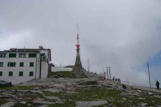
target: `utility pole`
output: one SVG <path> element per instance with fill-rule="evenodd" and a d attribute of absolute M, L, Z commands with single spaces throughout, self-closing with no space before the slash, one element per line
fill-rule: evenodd
<path fill-rule="evenodd" d="M 106 67 L 107 77 L 109 79 L 111 79 L 111 67 Z"/>
<path fill-rule="evenodd" d="M 39 77 L 41 80 L 41 76 L 42 66 L 42 54 L 40 52 L 40 68 Z"/>
<path fill-rule="evenodd" d="M 106 68 L 106 76 L 108 80 L 109 78 L 109 70 L 107 66 Z"/>
<path fill-rule="evenodd" d="M 90 72 L 90 63 L 89 59 L 87 60 L 88 66 L 88 72 Z"/>
<path fill-rule="evenodd" d="M 149 85 L 151 89 L 151 83 L 150 74 L 149 63 L 147 63 L 148 72 L 149 78 Z"/>
<path fill-rule="evenodd" d="M 111 67 L 109 67 L 109 77 L 111 80 Z"/>

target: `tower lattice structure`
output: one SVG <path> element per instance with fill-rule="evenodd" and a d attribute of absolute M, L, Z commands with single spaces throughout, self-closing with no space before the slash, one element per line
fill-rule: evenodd
<path fill-rule="evenodd" d="M 79 78 L 83 78 L 86 77 L 85 72 L 84 74 L 83 69 L 80 57 L 80 46 L 79 39 L 79 35 L 77 32 L 77 38 L 76 51 L 77 52 L 76 55 L 76 59 L 75 64 L 73 69 L 73 73 L 75 77 Z"/>

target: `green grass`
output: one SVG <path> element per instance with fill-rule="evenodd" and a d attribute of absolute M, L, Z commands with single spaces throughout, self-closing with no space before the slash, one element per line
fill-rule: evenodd
<path fill-rule="evenodd" d="M 97 81 L 84 81 L 86 82 L 79 83 L 79 85 L 98 85 Z"/>
<path fill-rule="evenodd" d="M 6 89 L 7 91 L 7 89 L 10 90 L 29 90 L 35 88 L 35 86 L 14 86 L 12 87 L 6 87 L 0 88 L 0 90 Z"/>
<path fill-rule="evenodd" d="M 87 88 L 80 88 L 76 89 L 76 93 L 71 93 L 61 92 L 57 93 L 45 92 L 46 95 L 56 96 L 60 98 L 60 99 L 64 99 L 70 101 L 76 102 L 77 101 L 94 101 L 100 99 L 105 100 L 109 103 L 107 104 L 115 105 L 117 107 L 130 107 L 130 103 L 131 104 L 135 106 L 139 106 L 139 104 L 146 103 L 150 106 L 161 105 L 161 98 L 154 97 L 154 95 L 149 95 L 145 92 L 146 93 L 141 93 L 137 95 L 139 96 L 122 96 L 120 95 L 121 91 L 119 90 L 110 90 L 100 87 L 102 88 L 96 87 L 89 87 Z M 63 107 L 63 104 L 56 104 L 56 106 L 61 107 Z M 104 107 L 108 105 L 106 105 L 101 105 L 97 107 Z M 143 98 L 144 99 L 139 99 L 139 98 Z"/>
<path fill-rule="evenodd" d="M 158 104 L 161 105 L 161 99 L 160 98 L 152 97 L 148 97 L 147 96 L 146 101 L 148 104 L 148 105 L 152 105 L 150 106 Z"/>
<path fill-rule="evenodd" d="M 68 101 L 74 101 L 72 102 L 81 101 L 93 101 L 100 100 L 100 99 L 108 101 L 108 103 L 109 103 L 118 107 L 128 107 L 130 106 L 126 103 L 121 102 L 121 97 L 120 95 L 121 91 L 119 90 L 109 90 L 104 88 L 92 87 L 91 88 L 83 89 L 78 89 L 77 88 L 76 93 L 70 93 L 62 92 L 56 93 L 46 92 L 46 95 L 51 95 L 59 97 L 60 99 L 64 99 Z M 63 107 L 62 104 L 57 104 L 57 106 L 56 107 L 58 106 Z M 101 105 L 98 107 L 104 107 L 108 105 L 106 105 Z M 108 99 L 112 98 L 112 101 Z"/>
<path fill-rule="evenodd" d="M 50 72 L 49 77 L 53 77 L 57 78 L 61 77 L 66 78 L 74 78 L 72 71 L 62 71 L 60 72 Z"/>
<path fill-rule="evenodd" d="M 25 101 L 30 102 L 35 99 L 38 98 L 43 98 L 44 100 L 44 96 L 42 94 L 38 93 L 33 93 L 29 91 L 26 93 L 25 93 L 24 97 Z"/>
<path fill-rule="evenodd" d="M 72 94 L 63 92 L 56 93 L 52 93 L 51 95 L 61 97 L 59 98 L 66 99 L 71 99 L 77 101 L 93 101 L 98 99 L 102 99 L 107 100 L 108 97 L 116 97 L 120 95 L 118 94 L 122 93 L 118 90 L 108 90 L 103 88 L 99 88 L 93 87 L 94 88 L 86 89 L 77 89 L 77 92 L 75 93 L 70 93 Z"/>
<path fill-rule="evenodd" d="M 49 105 L 48 107 L 76 107 L 76 105 L 74 101 L 66 101 L 62 104 L 57 104 L 59 103 Z"/>
<path fill-rule="evenodd" d="M 138 96 L 122 96 L 119 94 L 123 91 L 117 90 L 110 90 L 102 87 L 98 87 L 94 86 L 96 87 L 77 88 L 75 93 L 60 92 L 56 93 L 51 92 L 47 91 L 43 91 L 43 94 L 37 93 L 32 93 L 31 91 L 27 91 L 24 96 L 24 100 L 28 103 L 29 103 L 35 99 L 37 98 L 41 98 L 51 102 L 56 102 L 56 100 L 51 100 L 44 97 L 43 95 L 48 96 L 54 96 L 59 97 L 61 100 L 66 101 L 62 104 L 57 104 L 59 103 L 49 105 L 48 107 L 75 107 L 77 101 L 89 101 L 104 100 L 108 102 L 108 104 L 114 105 L 117 107 L 129 107 L 129 104 L 138 105 L 142 103 L 147 103 L 149 107 L 150 106 L 161 105 L 161 98 L 158 98 L 153 95 L 149 95 L 147 94 L 149 93 L 145 92 L 138 94 Z M 13 87 L 9 87 L 3 88 L 1 89 L 18 90 L 29 90 L 36 87 L 34 86 L 15 86 Z M 8 102 L 7 99 L 0 99 L 0 105 L 1 105 Z M 17 103 L 14 107 L 27 107 L 29 106 L 25 105 Z M 97 107 L 104 107 L 108 105 L 106 105 L 101 105 Z M 140 98 L 145 98 L 143 99 L 138 99 Z M 155 93 L 154 93 L 154 94 L 158 95 Z"/>
<path fill-rule="evenodd" d="M 4 99 L 0 99 L 0 105 L 2 105 L 8 102 L 8 101 Z"/>
<path fill-rule="evenodd" d="M 47 91 L 43 91 L 44 95 L 47 96 L 53 96 L 56 95 L 52 92 Z"/>
<path fill-rule="evenodd" d="M 92 106 L 93 107 L 108 107 L 107 103 L 106 105 L 105 103 L 104 105 Z"/>
<path fill-rule="evenodd" d="M 105 100 L 109 97 L 116 97 L 120 95 L 118 94 L 122 93 L 118 90 L 108 90 L 104 88 L 103 88 L 91 87 L 93 88 L 84 89 L 80 89 L 76 90 L 80 93 L 78 94 L 73 95 L 73 97 L 79 100 L 92 101 L 92 100 L 103 99 Z"/>
<path fill-rule="evenodd" d="M 128 103 L 124 103 L 117 99 L 118 100 L 113 101 L 111 104 L 116 106 L 119 107 L 130 107 Z"/>
<path fill-rule="evenodd" d="M 23 104 L 17 103 L 12 107 L 37 107 L 36 105 L 32 106 L 34 105 L 28 106 L 27 104 Z"/>
<path fill-rule="evenodd" d="M 147 103 L 149 107 L 150 106 L 154 106 L 158 104 L 159 105 L 161 105 L 161 98 L 158 98 L 151 95 L 147 95 L 146 93 L 144 93 L 140 94 L 138 97 L 134 96 L 136 97 L 132 96 L 126 97 L 127 101 L 131 101 L 132 104 L 137 105 L 135 104 Z M 139 99 L 139 98 L 143 98 L 144 99 Z"/>

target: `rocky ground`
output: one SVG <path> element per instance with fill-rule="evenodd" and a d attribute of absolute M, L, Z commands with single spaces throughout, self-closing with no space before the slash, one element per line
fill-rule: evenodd
<path fill-rule="evenodd" d="M 5 88 L 1 88 L 0 91 L 0 103 L 1 107 L 151 107 L 161 107 L 161 92 L 160 90 L 144 88 L 127 86 L 122 86 L 122 84 L 120 84 L 111 80 L 101 80 L 97 78 L 80 79 L 64 78 L 47 78 L 49 79 L 39 80 L 34 80 L 17 86 Z"/>

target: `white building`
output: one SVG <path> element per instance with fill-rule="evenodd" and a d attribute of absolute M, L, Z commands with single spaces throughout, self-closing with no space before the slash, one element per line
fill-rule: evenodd
<path fill-rule="evenodd" d="M 49 61 L 51 61 L 51 50 L 49 49 L 43 49 L 43 47 L 38 48 L 40 49 L 16 49 L 16 48 L 8 50 L 0 51 L 0 80 L 4 80 L 10 82 L 12 82 L 12 84 L 22 83 L 23 82 L 35 79 L 47 78 L 48 73 L 49 69 Z"/>
<path fill-rule="evenodd" d="M 71 67 L 66 67 L 58 66 L 60 67 L 56 66 L 58 67 L 51 67 L 51 72 L 60 72 L 67 71 L 65 72 L 71 71 L 74 69 Z"/>

